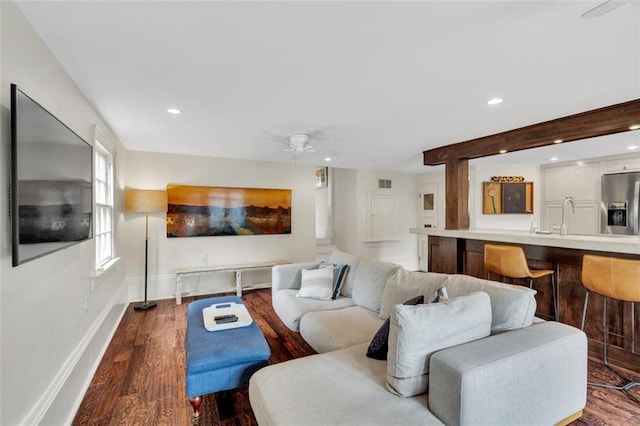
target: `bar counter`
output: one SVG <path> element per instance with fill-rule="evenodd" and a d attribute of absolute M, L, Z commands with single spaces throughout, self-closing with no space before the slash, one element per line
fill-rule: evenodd
<path fill-rule="evenodd" d="M 606 236 L 602 235 L 580 235 L 570 234 L 562 236 L 556 233 L 551 234 L 543 233 L 531 233 L 527 231 L 513 230 L 484 229 L 474 230 L 446 230 L 430 228 L 411 228 L 409 233 L 448 237 L 520 244 L 536 245 L 554 247 L 598 251 L 612 253 L 623 253 L 640 255 L 640 236 L 617 235 Z"/>
<path fill-rule="evenodd" d="M 522 246 L 531 269 L 555 269 L 558 289 L 559 321 L 580 328 L 585 292 L 581 279 L 582 257 L 586 254 L 634 259 L 640 259 L 640 236 L 563 235 L 531 233 L 527 231 L 487 229 L 475 230 L 446 230 L 430 228 L 412 228 L 409 232 L 427 237 L 428 271 L 446 273 L 461 273 L 482 278 L 488 277 L 484 265 L 484 243 L 498 243 Z M 602 359 L 602 345 L 603 337 L 601 329 L 603 305 L 601 296 L 593 294 L 589 300 L 585 330 L 589 339 L 589 354 L 595 358 Z M 632 320 L 630 303 L 611 300 L 607 307 L 610 329 L 629 338 L 635 330 L 635 335 L 640 335 L 640 317 Z M 640 372 L 640 355 L 636 354 L 630 340 L 617 337 L 609 336 L 609 362 Z M 538 308 L 537 312 L 541 317 L 553 314 L 553 300 L 549 278 L 542 278 L 534 281 Z M 528 280 L 516 280 L 514 284 L 528 285 Z"/>

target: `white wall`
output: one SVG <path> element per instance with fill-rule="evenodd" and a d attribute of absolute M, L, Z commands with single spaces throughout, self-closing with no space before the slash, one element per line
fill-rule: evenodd
<path fill-rule="evenodd" d="M 473 164 L 470 168 L 470 184 L 469 188 L 470 200 L 470 214 L 473 218 L 471 222 L 476 229 L 497 229 L 530 230 L 531 220 L 536 220 L 539 227 L 542 211 L 540 194 L 542 189 L 539 166 L 528 164 L 505 164 L 501 163 L 491 164 L 484 162 Z M 533 182 L 533 199 L 534 203 L 533 214 L 507 214 L 491 215 L 482 213 L 482 183 L 490 180 L 491 176 L 523 176 L 525 180 Z"/>
<path fill-rule="evenodd" d="M 369 170 L 334 169 L 335 223 L 335 231 L 334 242 L 340 250 L 366 257 L 397 263 L 408 269 L 417 269 L 417 245 L 416 234 L 409 234 L 409 229 L 417 226 L 418 175 L 414 174 Z M 399 200 L 399 241 L 371 242 L 366 242 L 366 217 L 367 201 L 366 196 L 369 191 L 394 194 Z M 392 189 L 378 189 L 378 179 L 392 179 Z"/>
<path fill-rule="evenodd" d="M 94 246 L 93 239 L 16 267 L 11 267 L 11 237 L 7 185 L 10 179 L 10 84 L 15 83 L 84 139 L 92 144 L 94 123 L 98 125 L 111 139 L 116 140 L 104 123 L 12 2 L 2 1 L 0 5 L 1 27 L 1 61 L 2 67 L 0 100 L 2 149 L 0 155 L 3 173 L 0 178 L 0 221 L 3 225 L 0 254 L 0 367 L 2 378 L 0 388 L 0 425 L 69 423 L 107 343 L 124 310 L 124 261 L 120 263 L 99 278 L 91 280 Z M 123 175 L 119 173 L 116 180 L 122 181 Z M 116 151 L 122 147 L 114 142 Z"/>
<path fill-rule="evenodd" d="M 217 265 L 267 261 L 274 260 L 313 261 L 315 257 L 315 166 L 223 159 L 208 157 L 129 151 L 126 157 L 127 187 L 139 189 L 166 189 L 166 184 L 231 187 L 292 189 L 292 231 L 290 235 L 224 236 L 208 237 L 166 238 L 165 214 L 151 215 L 149 221 L 150 226 L 148 288 L 150 299 L 170 298 L 174 296 L 176 268 L 202 266 L 201 257 L 206 254 L 208 264 Z M 126 214 L 127 247 L 125 252 L 130 300 L 142 300 L 144 280 L 144 215 Z M 184 282 L 188 290 L 193 290 L 197 281 L 200 293 L 211 286 L 225 285 L 216 281 L 230 280 L 228 276 L 208 277 Z"/>

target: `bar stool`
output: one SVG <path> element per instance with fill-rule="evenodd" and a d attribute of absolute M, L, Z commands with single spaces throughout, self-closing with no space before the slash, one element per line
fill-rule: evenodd
<path fill-rule="evenodd" d="M 635 260 L 589 255 L 584 255 L 582 269 L 582 283 L 587 290 L 584 303 L 581 329 L 584 330 L 585 320 L 589 294 L 593 292 L 603 297 L 602 329 L 603 335 L 603 355 L 604 363 L 609 369 L 628 382 L 622 386 L 617 386 L 601 383 L 588 382 L 589 385 L 624 391 L 635 402 L 640 403 L 639 399 L 628 391 L 634 387 L 640 386 L 639 382 L 631 380 L 609 366 L 607 357 L 608 335 L 612 335 L 628 339 L 628 337 L 609 331 L 607 317 L 607 302 L 609 298 L 626 302 L 631 302 L 631 315 L 632 325 L 631 329 L 632 353 L 635 353 L 635 325 L 634 302 L 640 302 L 640 260 Z"/>
<path fill-rule="evenodd" d="M 550 276 L 553 296 L 554 320 L 558 321 L 558 313 L 557 290 L 555 280 L 555 271 L 545 269 L 537 270 L 531 270 L 528 266 L 526 258 L 523 249 L 518 246 L 505 245 L 485 244 L 484 249 L 484 266 L 487 271 L 487 279 L 491 279 L 492 272 L 500 276 L 515 279 L 529 278 L 529 287 L 532 288 L 534 279 Z"/>

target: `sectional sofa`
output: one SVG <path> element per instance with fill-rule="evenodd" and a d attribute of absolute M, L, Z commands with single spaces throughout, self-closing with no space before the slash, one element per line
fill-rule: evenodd
<path fill-rule="evenodd" d="M 252 376 L 249 387 L 250 402 L 259 425 L 401 425 L 417 424 L 540 425 L 565 424 L 580 416 L 586 403 L 587 341 L 583 331 L 564 324 L 535 319 L 535 291 L 524 287 L 499 283 L 462 275 L 412 272 L 390 263 L 357 257 L 335 250 L 327 262 L 333 265 L 348 265 L 346 277 L 335 299 L 322 300 L 302 296 L 303 274 L 321 266 L 314 262 L 273 267 L 272 293 L 274 310 L 288 327 L 299 332 L 318 354 L 265 367 Z M 368 356 L 381 340 L 372 340 L 381 333 L 388 346 L 380 360 Z M 436 303 L 430 303 L 444 288 L 449 297 Z M 405 304 L 419 299 L 423 303 Z"/>

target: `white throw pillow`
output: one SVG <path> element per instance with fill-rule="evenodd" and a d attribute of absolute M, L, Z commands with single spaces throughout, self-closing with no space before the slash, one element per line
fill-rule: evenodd
<path fill-rule="evenodd" d="M 404 397 L 410 397 L 426 392 L 428 387 L 429 364 L 431 355 L 442 349 L 486 337 L 490 335 L 492 315 L 489 296 L 482 292 L 475 292 L 468 295 L 450 299 L 448 302 L 410 306 L 406 305 L 397 305 L 391 316 L 387 368 L 387 387 L 391 392 Z"/>
<path fill-rule="evenodd" d="M 323 300 L 330 300 L 333 292 L 333 269 L 329 268 L 322 268 L 320 269 L 303 269 L 301 272 L 302 276 L 301 281 L 301 287 L 295 296 L 299 297 Z"/>

